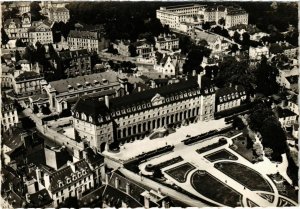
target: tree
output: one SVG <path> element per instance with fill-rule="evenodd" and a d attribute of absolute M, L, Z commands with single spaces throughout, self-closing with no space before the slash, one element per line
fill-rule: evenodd
<path fill-rule="evenodd" d="M 240 117 L 235 117 L 232 124 L 233 127 L 239 129 L 237 130 L 242 130 L 245 126 L 245 125 L 243 121 Z"/>
<path fill-rule="evenodd" d="M 138 55 L 136 49 L 136 47 L 132 44 L 130 44 L 128 49 L 131 57 L 139 56 Z"/>
<path fill-rule="evenodd" d="M 9 38 L 5 31 L 3 27 L 1 29 L 1 41 L 2 45 L 6 45 L 8 43 L 9 39 Z"/>
<path fill-rule="evenodd" d="M 46 18 L 40 14 L 41 8 L 39 5 L 39 3 L 35 1 L 34 1 L 30 3 L 30 7 L 31 19 L 33 21 L 37 21 L 41 20 Z"/>
<path fill-rule="evenodd" d="M 262 57 L 261 61 L 255 72 L 257 89 L 256 87 L 257 92 L 259 92 L 265 95 L 266 96 L 268 96 L 272 94 L 277 93 L 279 89 L 279 85 L 276 80 L 277 75 L 278 77 L 279 72 L 277 68 L 268 64 L 267 62 L 267 58 L 266 57 Z"/>
<path fill-rule="evenodd" d="M 33 105 L 33 113 L 35 114 L 39 113 L 39 109 L 37 105 Z"/>
<path fill-rule="evenodd" d="M 181 49 L 181 53 L 185 55 L 188 53 L 191 48 L 193 44 L 191 38 L 187 36 L 179 36 L 179 48 Z"/>
<path fill-rule="evenodd" d="M 241 37 L 240 33 L 239 33 L 236 31 L 235 30 L 233 37 L 234 42 L 239 43 L 240 43 L 240 37 Z"/>
<path fill-rule="evenodd" d="M 259 103 L 253 107 L 250 116 L 249 114 L 248 122 L 249 126 L 253 131 L 260 132 L 262 129 L 263 124 L 265 119 L 274 116 L 274 112 L 270 109 L 271 108 L 265 105 L 267 104 Z"/>
<path fill-rule="evenodd" d="M 285 153 L 287 148 L 285 131 L 282 129 L 281 124 L 277 119 L 275 116 L 265 119 L 264 121 L 260 132 L 262 136 L 262 143 L 264 147 L 268 147 L 272 149 L 273 151 L 272 155 L 271 155 L 273 160 L 276 161 L 282 161 L 281 154 Z"/>
<path fill-rule="evenodd" d="M 209 22 L 204 22 L 206 23 L 202 24 L 202 29 L 205 30 L 209 30 L 211 27 Z"/>
<path fill-rule="evenodd" d="M 223 25 L 225 25 L 225 20 L 222 16 L 222 18 L 218 20 L 218 24 L 221 25 L 225 26 Z"/>
<path fill-rule="evenodd" d="M 36 51 L 33 46 L 27 46 L 25 49 L 25 51 L 23 55 L 23 59 L 25 59 L 29 61 L 29 62 L 33 64 L 34 63 L 36 62 Z"/>
<path fill-rule="evenodd" d="M 26 45 L 27 44 L 23 43 L 21 39 L 17 39 L 16 42 L 16 47 L 25 47 Z"/>
<path fill-rule="evenodd" d="M 19 51 L 17 49 L 15 53 L 15 58 L 16 62 L 17 62 L 22 59 Z"/>
<path fill-rule="evenodd" d="M 193 46 L 189 53 L 185 62 L 183 65 L 183 73 L 186 74 L 192 74 L 192 73 L 195 69 L 196 73 L 199 73 L 203 70 L 201 66 L 200 65 L 202 62 L 204 56 L 207 57 L 209 57 L 211 52 L 211 50 L 203 46 Z"/>
<path fill-rule="evenodd" d="M 239 49 L 237 44 L 231 44 L 229 48 L 232 53 L 236 53 Z"/>
<path fill-rule="evenodd" d="M 156 167 L 155 168 L 153 173 L 153 177 L 156 178 L 162 178 L 163 176 L 163 174 L 160 168 Z"/>

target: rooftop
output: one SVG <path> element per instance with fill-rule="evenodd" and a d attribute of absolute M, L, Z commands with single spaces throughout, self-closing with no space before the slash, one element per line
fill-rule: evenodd
<path fill-rule="evenodd" d="M 89 85 L 93 87 L 98 83 L 94 83 L 97 81 L 98 82 L 100 86 L 104 87 L 106 85 L 105 82 L 106 80 L 110 83 L 117 83 L 118 79 L 116 74 L 112 72 L 102 72 L 100 73 L 87 75 L 75 77 L 73 78 L 64 79 L 56 81 L 53 81 L 49 83 L 51 87 L 55 89 L 57 93 L 69 92 L 69 87 L 73 87 L 75 91 L 79 89 L 77 84 L 83 85 L 81 86 L 86 88 L 88 84 Z"/>
<path fill-rule="evenodd" d="M 93 39 L 98 39 L 98 35 L 97 32 L 87 31 L 75 30 L 71 30 L 69 33 L 68 37 L 73 38 L 78 38 Z"/>
<path fill-rule="evenodd" d="M 24 72 L 14 79 L 17 81 L 30 80 L 30 79 L 41 78 L 41 77 L 38 73 L 31 71 L 26 71 Z"/>
<path fill-rule="evenodd" d="M 297 114 L 288 109 L 283 108 L 285 109 L 283 109 L 279 107 L 276 109 L 276 110 L 279 118 L 283 118 L 293 116 L 294 116 L 296 115 Z"/>

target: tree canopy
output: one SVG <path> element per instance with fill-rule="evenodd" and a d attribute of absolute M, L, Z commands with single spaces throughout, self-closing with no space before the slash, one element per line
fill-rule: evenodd
<path fill-rule="evenodd" d="M 279 73 L 278 69 L 276 67 L 272 66 L 267 62 L 267 58 L 266 57 L 262 57 L 262 59 L 257 68 L 255 72 L 256 81 L 256 85 L 257 85 L 256 91 L 265 95 L 266 96 L 268 96 L 272 94 L 277 93 L 279 89 L 279 85 L 276 80 L 276 78 Z"/>

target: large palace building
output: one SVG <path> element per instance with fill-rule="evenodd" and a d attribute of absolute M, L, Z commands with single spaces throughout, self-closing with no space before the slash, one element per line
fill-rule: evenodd
<path fill-rule="evenodd" d="M 73 110 L 73 121 L 75 132 L 75 137 L 84 141 L 92 148 L 98 151 L 103 151 L 106 144 L 110 144 L 115 141 L 124 142 L 133 138 L 141 138 L 151 131 L 162 127 L 175 126 L 179 126 L 183 123 L 192 122 L 199 120 L 209 120 L 213 118 L 215 109 L 215 87 L 209 84 L 209 80 L 201 73 L 198 77 L 194 77 L 169 85 L 140 92 L 117 98 L 109 99 L 107 95 L 104 100 L 92 99 L 79 99 Z"/>

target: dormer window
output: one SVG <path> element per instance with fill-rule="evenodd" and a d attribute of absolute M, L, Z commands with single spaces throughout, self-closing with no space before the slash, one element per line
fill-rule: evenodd
<path fill-rule="evenodd" d="M 132 110 L 135 111 L 136 109 L 136 107 L 132 107 Z"/>
<path fill-rule="evenodd" d="M 207 94 L 208 93 L 208 89 L 205 89 L 205 93 Z"/>
<path fill-rule="evenodd" d="M 66 179 L 67 184 L 71 183 L 71 179 L 72 178 L 68 177 Z"/>
<path fill-rule="evenodd" d="M 82 174 L 85 175 L 87 174 L 85 169 L 84 171 L 83 169 Z"/>
<path fill-rule="evenodd" d="M 63 183 L 60 179 L 58 182 L 58 187 L 63 187 Z"/>
<path fill-rule="evenodd" d="M 220 102 L 223 102 L 223 98 L 221 97 L 219 97 Z"/>
<path fill-rule="evenodd" d="M 72 175 L 72 179 L 73 181 L 77 180 L 77 178 L 75 174 Z"/>
<path fill-rule="evenodd" d="M 110 116 L 108 114 L 106 117 L 106 120 L 110 120 Z"/>
<path fill-rule="evenodd" d="M 151 104 L 149 103 L 148 102 L 147 107 L 151 107 Z"/>
<path fill-rule="evenodd" d="M 124 108 L 122 111 L 123 114 L 126 114 L 126 110 Z"/>
<path fill-rule="evenodd" d="M 79 117 L 79 113 L 77 111 L 76 113 L 76 117 Z"/>
<path fill-rule="evenodd" d="M 99 81 L 95 80 L 94 81 L 94 85 L 96 86 L 100 84 Z"/>
<path fill-rule="evenodd" d="M 141 106 L 140 105 L 136 108 L 139 110 L 141 110 Z"/>
<path fill-rule="evenodd" d="M 118 111 L 117 110 L 116 115 L 120 115 L 120 111 Z"/>
<path fill-rule="evenodd" d="M 83 87 L 81 84 L 77 83 L 77 88 L 79 89 Z"/>
<path fill-rule="evenodd" d="M 101 122 L 99 123 L 103 122 L 103 118 L 101 117 L 99 117 L 98 120 L 98 122 Z"/>
<path fill-rule="evenodd" d="M 78 173 L 78 177 L 79 179 L 82 175 L 79 171 Z"/>
<path fill-rule="evenodd" d="M 142 108 L 146 108 L 146 105 L 144 104 L 143 103 Z"/>
<path fill-rule="evenodd" d="M 128 107 L 127 112 L 131 112 L 131 109 L 129 108 Z"/>
<path fill-rule="evenodd" d="M 230 100 L 231 99 L 231 95 L 229 95 L 231 94 L 227 95 L 228 100 Z"/>
<path fill-rule="evenodd" d="M 169 98 L 168 99 L 167 97 L 166 102 L 169 102 Z"/>
<path fill-rule="evenodd" d="M 83 112 L 81 115 L 82 120 L 86 120 L 87 118 L 85 114 Z"/>
<path fill-rule="evenodd" d="M 93 121 L 91 116 L 89 116 L 89 122 L 92 123 Z"/>
<path fill-rule="evenodd" d="M 103 84 L 108 84 L 108 80 L 106 79 L 102 79 Z"/>
<path fill-rule="evenodd" d="M 88 88 L 89 87 L 92 85 L 88 82 L 85 82 L 85 84 Z"/>

